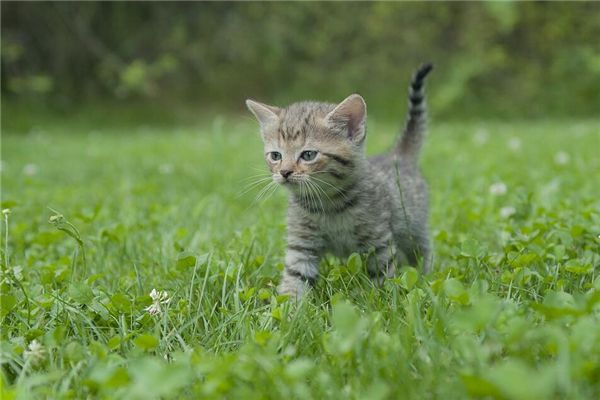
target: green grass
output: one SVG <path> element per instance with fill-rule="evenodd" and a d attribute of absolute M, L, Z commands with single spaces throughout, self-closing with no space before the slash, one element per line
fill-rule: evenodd
<path fill-rule="evenodd" d="M 265 398 L 406 398 L 591 399 L 600 397 L 600 156 L 600 121 L 566 121 L 448 124 L 433 122 L 421 163 L 432 190 L 431 224 L 435 247 L 435 271 L 425 277 L 407 266 L 381 288 L 373 287 L 365 276 L 359 256 L 348 260 L 326 259 L 318 287 L 298 306 L 275 294 L 285 247 L 285 193 L 281 190 L 265 201 L 254 202 L 258 189 L 240 196 L 247 178 L 264 172 L 260 139 L 252 120 L 216 118 L 213 122 L 189 127 L 99 128 L 57 120 L 23 133 L 2 129 L 2 208 L 11 210 L 1 225 L 2 240 L 0 380 L 2 399 L 78 398 Z M 393 143 L 393 125 L 370 123 L 368 153 L 376 153 Z M 155 316 L 147 312 L 154 287 L 170 299 Z"/>

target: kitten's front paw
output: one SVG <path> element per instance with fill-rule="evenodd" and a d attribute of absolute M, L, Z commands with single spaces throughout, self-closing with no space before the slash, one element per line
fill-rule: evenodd
<path fill-rule="evenodd" d="M 284 275 L 278 288 L 278 293 L 282 295 L 289 295 L 292 299 L 296 300 L 300 300 L 304 295 L 310 287 L 308 283 L 297 277 L 288 275 Z"/>

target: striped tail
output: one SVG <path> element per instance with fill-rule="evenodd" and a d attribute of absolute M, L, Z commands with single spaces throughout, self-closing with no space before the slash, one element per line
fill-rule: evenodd
<path fill-rule="evenodd" d="M 433 68 L 431 62 L 420 66 L 414 74 L 409 89 L 409 98 L 408 119 L 401 138 L 396 147 L 396 153 L 405 159 L 409 159 L 415 163 L 418 158 L 419 153 L 422 143 L 426 128 L 426 109 L 424 85 L 424 81 L 426 77 Z"/>

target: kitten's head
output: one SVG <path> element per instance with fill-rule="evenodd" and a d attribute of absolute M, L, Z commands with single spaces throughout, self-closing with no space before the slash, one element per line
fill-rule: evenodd
<path fill-rule="evenodd" d="M 366 105 L 361 95 L 353 94 L 337 105 L 312 102 L 301 102 L 282 108 L 267 105 L 251 100 L 246 101 L 247 106 L 258 120 L 263 141 L 265 159 L 275 181 L 294 190 L 300 190 L 303 182 L 311 182 L 329 192 L 328 184 L 338 187 L 354 172 L 359 160 L 364 158 L 363 146 L 366 133 Z"/>

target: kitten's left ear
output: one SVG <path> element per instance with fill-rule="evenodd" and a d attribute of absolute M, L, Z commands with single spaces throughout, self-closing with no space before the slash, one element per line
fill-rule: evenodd
<path fill-rule="evenodd" d="M 367 117 L 366 104 L 363 98 L 357 94 L 352 94 L 335 107 L 336 108 L 326 116 L 325 121 L 331 125 L 342 129 L 342 131 L 346 132 L 349 139 L 355 142 L 362 142 L 366 134 L 366 119 Z"/>
<path fill-rule="evenodd" d="M 249 110 L 254 114 L 258 121 L 261 126 L 264 126 L 278 121 L 281 109 L 277 107 L 267 105 L 262 103 L 247 99 L 246 104 Z"/>

